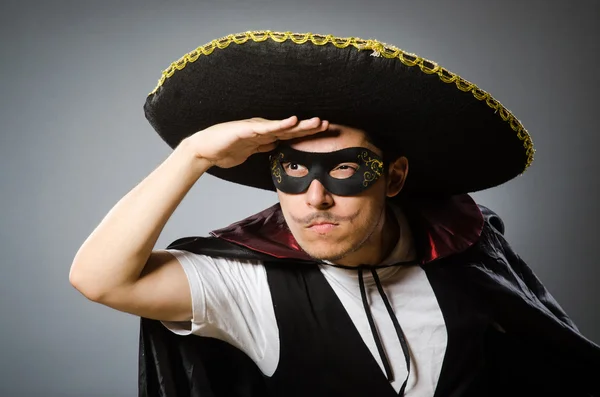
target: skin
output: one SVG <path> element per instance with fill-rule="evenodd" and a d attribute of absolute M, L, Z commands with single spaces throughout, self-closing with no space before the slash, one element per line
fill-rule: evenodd
<path fill-rule="evenodd" d="M 380 154 L 379 150 L 367 142 L 365 135 L 362 131 L 329 123 L 318 118 L 300 120 L 293 116 L 283 120 L 271 120 L 255 118 L 217 124 L 184 139 L 168 158 L 116 203 L 81 246 L 72 263 L 69 278 L 72 285 L 89 299 L 120 311 L 143 317 L 166 321 L 189 321 L 192 317 L 192 300 L 185 273 L 175 257 L 166 251 L 152 250 L 166 223 L 190 189 L 210 167 L 230 168 L 243 163 L 251 154 L 271 151 L 280 143 L 291 143 L 295 149 L 326 152 L 353 146 L 364 146 Z M 286 221 L 300 245 L 310 254 L 319 259 L 328 259 L 344 265 L 375 264 L 380 263 L 397 241 L 398 231 L 396 223 L 387 217 L 385 210 L 385 198 L 394 196 L 401 190 L 408 171 L 408 161 L 401 157 L 389 166 L 386 178 L 382 177 L 366 191 L 354 197 L 340 197 L 328 193 L 319 182 L 314 182 L 304 194 L 289 195 L 279 192 L 279 197 Z M 305 228 L 314 219 L 326 219 L 337 224 L 324 231 Z M 345 166 L 335 172 L 350 172 Z"/>
<path fill-rule="evenodd" d="M 272 151 L 279 143 L 320 133 L 327 130 L 329 123 L 316 117 L 302 120 L 295 116 L 280 120 L 271 120 L 258 117 L 215 124 L 184 139 L 164 161 L 117 202 L 85 240 L 74 257 L 69 274 L 69 283 L 88 299 L 120 311 L 143 317 L 166 321 L 189 321 L 192 317 L 192 299 L 186 275 L 177 259 L 169 252 L 153 249 L 165 225 L 188 192 L 211 167 L 230 168 L 240 164 L 255 153 Z"/>
<path fill-rule="evenodd" d="M 381 177 L 368 189 L 355 196 L 339 196 L 329 193 L 318 180 L 314 180 L 306 192 L 298 194 L 289 194 L 279 191 L 277 193 L 284 217 L 293 235 L 303 250 L 316 259 L 332 261 L 337 264 L 348 266 L 357 266 L 363 264 L 377 264 L 384 260 L 393 248 L 399 237 L 398 225 L 386 209 L 386 198 L 396 196 L 401 190 L 408 174 L 408 160 L 404 157 L 400 157 L 390 164 L 386 175 Z M 381 155 L 381 150 L 369 143 L 364 131 L 346 126 L 330 124 L 328 130 L 322 133 L 290 141 L 290 146 L 297 150 L 312 152 L 328 152 L 351 147 L 365 147 Z M 336 177 L 350 176 L 354 171 L 356 164 L 344 163 L 333 169 Z M 289 175 L 302 176 L 303 169 L 301 165 L 284 164 L 284 168 Z M 330 224 L 314 227 L 308 227 L 313 222 L 326 222 Z"/>

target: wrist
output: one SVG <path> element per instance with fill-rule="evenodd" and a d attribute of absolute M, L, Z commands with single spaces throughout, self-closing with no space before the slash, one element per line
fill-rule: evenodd
<path fill-rule="evenodd" d="M 177 158 L 177 162 L 183 164 L 195 173 L 197 173 L 199 177 L 210 168 L 214 165 L 209 161 L 209 160 L 198 155 L 191 145 L 188 139 L 184 139 L 174 150 L 172 154 L 173 157 Z"/>

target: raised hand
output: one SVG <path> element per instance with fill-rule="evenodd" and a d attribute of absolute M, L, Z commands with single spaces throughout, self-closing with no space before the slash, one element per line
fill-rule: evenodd
<path fill-rule="evenodd" d="M 278 141 L 293 139 L 310 135 L 327 130 L 329 123 L 317 117 L 299 121 L 296 116 L 281 120 L 269 120 L 262 118 L 254 118 L 217 124 L 196 133 L 185 139 L 188 146 L 198 158 L 209 160 L 210 164 L 223 168 L 228 168 L 236 166 L 242 163 L 251 155 L 260 152 L 267 152 L 273 150 L 277 145 Z"/>

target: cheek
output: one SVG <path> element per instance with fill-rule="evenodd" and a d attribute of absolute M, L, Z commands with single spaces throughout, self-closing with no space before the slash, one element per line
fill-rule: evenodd
<path fill-rule="evenodd" d="M 288 210 L 295 208 L 298 204 L 299 199 L 300 195 L 292 195 L 283 193 L 279 191 L 277 191 L 278 199 L 279 202 L 283 211 L 286 212 L 291 212 Z"/>
<path fill-rule="evenodd" d="M 301 228 L 293 219 L 296 218 L 296 219 L 301 218 L 306 215 L 299 212 L 298 209 L 303 207 L 302 203 L 298 196 L 288 195 L 282 194 L 278 192 L 279 203 L 280 203 L 282 213 L 287 224 L 290 229 L 294 232 Z"/>
<path fill-rule="evenodd" d="M 373 203 L 368 200 L 357 198 L 345 198 L 341 200 L 336 200 L 337 211 L 333 212 L 349 219 L 345 222 L 345 226 L 351 229 L 364 229 L 372 216 L 373 211 L 372 209 Z"/>
<path fill-rule="evenodd" d="M 286 216 L 290 213 L 296 217 L 302 214 L 298 214 L 298 209 L 301 208 L 304 203 L 302 195 L 291 195 L 278 192 L 278 199 L 283 212 Z"/>
<path fill-rule="evenodd" d="M 354 217 L 347 223 L 347 226 L 355 231 L 371 229 L 374 224 L 377 223 L 383 208 L 385 205 L 385 196 L 381 195 L 379 199 L 378 196 L 372 196 L 361 198 L 355 198 L 344 204 L 343 214 Z"/>
<path fill-rule="evenodd" d="M 368 228 L 374 219 L 374 212 L 371 207 L 367 205 L 360 206 L 360 208 L 354 223 L 356 224 L 352 226 L 362 230 Z"/>
<path fill-rule="evenodd" d="M 361 218 L 369 216 L 378 211 L 385 202 L 385 182 L 380 178 L 374 185 L 355 196 L 338 196 L 335 201 L 338 208 L 344 211 L 345 214 L 358 214 L 357 218 Z"/>

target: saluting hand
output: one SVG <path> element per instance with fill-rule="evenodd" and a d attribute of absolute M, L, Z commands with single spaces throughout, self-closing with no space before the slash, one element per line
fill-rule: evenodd
<path fill-rule="evenodd" d="M 187 145 L 198 158 L 207 160 L 212 165 L 224 168 L 231 168 L 242 163 L 253 154 L 261 152 L 267 152 L 273 150 L 277 145 L 279 141 L 292 139 L 310 135 L 327 130 L 329 123 L 317 117 L 310 119 L 299 121 L 296 115 L 282 120 L 270 120 L 262 118 L 254 118 L 217 124 L 196 133 L 185 139 Z"/>

